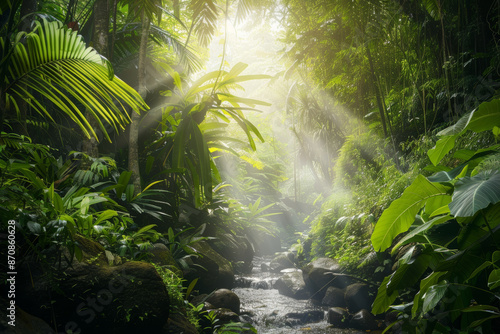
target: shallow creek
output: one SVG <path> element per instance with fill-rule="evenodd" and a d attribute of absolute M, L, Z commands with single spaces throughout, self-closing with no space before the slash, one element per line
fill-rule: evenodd
<path fill-rule="evenodd" d="M 283 275 L 279 273 L 273 273 L 261 270 L 261 264 L 270 262 L 271 258 L 266 257 L 260 258 L 256 257 L 253 262 L 254 266 L 251 274 L 238 277 L 237 288 L 232 290 L 239 296 L 241 303 L 241 310 L 242 318 L 247 322 L 251 323 L 257 330 L 259 334 L 296 334 L 300 333 L 323 334 L 347 334 L 362 333 L 364 332 L 348 329 L 340 329 L 331 327 L 326 320 L 327 307 L 315 305 L 309 300 L 298 300 L 279 294 L 278 290 L 272 288 L 275 282 Z"/>

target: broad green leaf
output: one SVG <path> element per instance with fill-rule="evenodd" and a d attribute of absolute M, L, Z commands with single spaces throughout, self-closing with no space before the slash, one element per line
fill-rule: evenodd
<path fill-rule="evenodd" d="M 384 279 L 378 289 L 377 295 L 372 307 L 372 312 L 374 315 L 381 314 L 387 311 L 392 304 L 398 296 L 398 290 L 394 291 L 390 294 L 387 293 L 387 286 L 391 277 L 387 275 Z"/>
<path fill-rule="evenodd" d="M 499 261 L 500 259 L 500 251 L 495 251 L 492 255 L 492 263 L 495 263 Z"/>
<path fill-rule="evenodd" d="M 118 215 L 118 214 L 116 211 L 112 210 L 105 210 L 99 214 L 97 219 L 94 224 L 99 224 L 102 222 Z"/>
<path fill-rule="evenodd" d="M 472 216 L 478 211 L 485 208 L 490 204 L 494 204 L 500 201 L 500 173 L 491 171 L 480 173 L 473 177 L 466 177 L 459 180 L 455 185 L 455 189 L 453 194 L 452 201 L 449 205 L 450 211 L 451 214 L 456 217 L 468 217 Z"/>
<path fill-rule="evenodd" d="M 420 282 L 420 288 L 419 292 L 415 295 L 414 302 L 412 309 L 412 318 L 416 318 L 418 311 L 419 313 L 423 303 L 423 299 L 422 297 L 427 291 L 430 287 L 436 285 L 442 276 L 446 274 L 446 272 L 433 272 Z"/>
<path fill-rule="evenodd" d="M 485 102 L 481 103 L 477 109 L 473 113 L 465 129 L 471 130 L 475 132 L 480 132 L 489 130 L 493 130 L 494 127 L 500 127 L 500 100 L 496 99 L 489 102 Z"/>
<path fill-rule="evenodd" d="M 427 216 L 429 216 L 437 210 L 443 207 L 447 207 L 447 205 L 451 202 L 452 198 L 449 194 L 444 196 L 440 196 L 431 198 L 426 202 L 424 212 Z"/>
<path fill-rule="evenodd" d="M 488 278 L 488 286 L 490 290 L 493 290 L 499 287 L 500 285 L 500 269 L 494 269 L 490 274 Z"/>
<path fill-rule="evenodd" d="M 434 147 L 427 152 L 428 155 L 433 165 L 436 166 L 442 159 L 442 158 L 452 150 L 455 144 L 455 141 L 457 136 L 453 136 L 442 136 L 436 143 Z"/>
<path fill-rule="evenodd" d="M 432 310 L 441 300 L 444 296 L 449 286 L 446 280 L 444 280 L 435 285 L 429 287 L 427 291 L 423 296 L 422 313 L 426 313 Z"/>
<path fill-rule="evenodd" d="M 430 183 L 424 176 L 419 175 L 411 185 L 405 190 L 400 198 L 392 202 L 388 209 L 385 210 L 376 225 L 371 237 L 372 244 L 376 251 L 383 251 L 391 246 L 393 239 L 399 234 L 408 230 L 414 221 L 416 215 L 422 208 L 429 199 L 441 196 L 447 196 L 448 188 L 438 183 Z"/>
<path fill-rule="evenodd" d="M 427 254 L 421 254 L 415 259 L 413 259 L 407 263 L 401 264 L 397 270 L 390 276 L 390 279 L 387 285 L 387 293 L 390 294 L 398 290 L 411 287 L 418 282 L 425 271 L 428 267 L 431 257 Z"/>
<path fill-rule="evenodd" d="M 492 265 L 492 262 L 488 261 L 486 261 L 481 264 L 481 265 L 476 268 L 466 281 L 467 282 L 471 279 L 473 278 L 482 271 L 488 267 Z"/>
<path fill-rule="evenodd" d="M 393 248 L 392 254 L 393 252 L 393 254 L 398 251 L 400 247 L 406 244 L 411 241 L 411 239 L 417 235 L 421 234 L 425 234 L 429 229 L 435 225 L 443 223 L 447 221 L 452 218 L 451 216 L 447 215 L 448 216 L 437 217 L 423 224 L 418 226 L 405 235 Z"/>
<path fill-rule="evenodd" d="M 151 229 L 157 226 L 156 224 L 151 224 L 143 227 L 135 233 L 135 234 L 139 235 L 150 230 Z"/>

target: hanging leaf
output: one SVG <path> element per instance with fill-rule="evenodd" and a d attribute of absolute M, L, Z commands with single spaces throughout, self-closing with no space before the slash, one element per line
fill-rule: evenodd
<path fill-rule="evenodd" d="M 391 203 L 390 207 L 385 210 L 375 226 L 374 232 L 371 237 L 372 244 L 376 251 L 383 251 L 391 246 L 393 239 L 400 233 L 407 231 L 414 221 L 416 215 L 422 208 L 429 199 L 441 196 L 447 196 L 448 187 L 437 183 L 430 183 L 424 176 L 419 175 L 415 180 L 404 192 L 400 198 Z"/>
<path fill-rule="evenodd" d="M 416 295 L 414 299 L 414 304 L 412 308 L 412 317 L 415 318 L 420 310 L 422 306 L 424 300 L 423 297 L 426 293 L 428 289 L 432 286 L 436 285 L 439 280 L 442 276 L 446 274 L 446 272 L 434 272 L 421 281 L 420 285 L 420 289 L 418 293 Z"/>
<path fill-rule="evenodd" d="M 455 185 L 455 190 L 453 194 L 452 201 L 449 205 L 450 211 L 451 214 L 456 217 L 468 217 L 472 216 L 478 211 L 485 208 L 490 204 L 494 204 L 500 201 L 500 173 L 491 171 L 480 173 L 473 177 L 465 177 L 459 180 Z"/>
<path fill-rule="evenodd" d="M 391 305 L 396 299 L 398 296 L 398 291 L 396 290 L 389 294 L 387 291 L 387 286 L 391 277 L 389 276 L 385 277 L 378 290 L 377 295 L 372 307 L 372 313 L 375 315 L 383 313 L 387 311 Z"/>
<path fill-rule="evenodd" d="M 441 300 L 444 296 L 449 286 L 446 280 L 444 280 L 435 285 L 431 286 L 423 296 L 423 302 L 422 313 L 426 313 L 432 310 Z"/>

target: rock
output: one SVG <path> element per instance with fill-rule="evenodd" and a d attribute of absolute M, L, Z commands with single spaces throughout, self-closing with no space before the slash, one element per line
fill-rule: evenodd
<path fill-rule="evenodd" d="M 340 289 L 344 289 L 351 284 L 354 283 L 352 278 L 350 276 L 343 274 L 335 273 L 331 272 L 327 272 L 326 271 L 325 276 L 327 276 L 329 280 L 329 286 L 333 286 L 338 288 Z"/>
<path fill-rule="evenodd" d="M 243 277 L 237 277 L 236 279 L 235 277 L 235 282 L 234 287 L 239 288 L 250 288 L 253 282 L 251 279 Z"/>
<path fill-rule="evenodd" d="M 109 266 L 113 266 L 122 264 L 122 260 L 121 257 L 115 254 L 114 254 L 107 250 L 105 250 L 105 255 L 107 259 L 108 263 Z"/>
<path fill-rule="evenodd" d="M 102 333 L 118 332 L 122 333 L 134 333 L 142 331 L 157 332 L 166 324 L 169 311 L 169 297 L 165 285 L 154 267 L 148 263 L 131 261 L 118 266 L 109 267 L 103 247 L 97 243 L 79 236 L 74 236 L 81 246 L 83 257 L 81 261 L 74 259 L 71 266 L 63 262 L 63 268 L 50 269 L 46 266 L 42 267 L 40 263 L 28 260 L 18 268 L 16 302 L 27 312 L 43 319 L 51 326 L 59 331 Z"/>
<path fill-rule="evenodd" d="M 297 299 L 306 299 L 310 297 L 309 292 L 306 287 L 303 278 L 301 270 L 288 273 L 286 273 L 274 283 L 274 288 L 278 289 L 279 293 L 286 296 Z"/>
<path fill-rule="evenodd" d="M 328 318 L 328 323 L 332 325 L 337 328 L 347 328 L 349 324 L 349 315 L 346 309 L 338 307 L 333 307 L 328 309 L 327 320 Z"/>
<path fill-rule="evenodd" d="M 377 322 L 375 318 L 368 310 L 364 309 L 362 309 L 353 316 L 349 324 L 352 328 L 364 330 L 374 330 L 379 328 L 378 322 Z"/>
<path fill-rule="evenodd" d="M 235 274 L 239 274 L 241 275 L 246 274 L 250 274 L 253 268 L 253 264 L 252 262 L 246 263 L 248 262 L 238 261 L 237 262 L 233 262 L 233 267 Z"/>
<path fill-rule="evenodd" d="M 346 304 L 344 298 L 345 291 L 336 287 L 331 286 L 326 289 L 325 295 L 322 301 L 322 304 L 325 305 L 333 307 L 338 307 L 345 308 Z"/>
<path fill-rule="evenodd" d="M 220 233 L 218 232 L 215 239 L 211 240 L 210 244 L 214 250 L 228 260 L 232 262 L 236 262 L 241 261 L 249 265 L 252 263 L 254 252 L 253 248 L 250 242 L 246 237 L 234 235 L 229 233 Z"/>
<path fill-rule="evenodd" d="M 261 271 L 264 272 L 268 272 L 270 271 L 270 267 L 269 264 L 265 263 L 262 263 L 261 266 Z"/>
<path fill-rule="evenodd" d="M 151 253 L 151 262 L 161 266 L 170 266 L 174 267 L 179 268 L 179 267 L 172 254 L 167 246 L 161 243 L 155 243 L 151 249 L 150 248 L 149 253 Z"/>
<path fill-rule="evenodd" d="M 320 258 L 311 262 L 303 268 L 303 275 L 304 281 L 306 285 L 311 292 L 312 298 L 320 300 L 322 299 L 326 290 L 328 286 L 331 286 L 333 281 L 334 281 L 330 275 L 330 273 L 339 273 L 341 270 L 341 268 L 336 260 L 328 258 Z"/>
<path fill-rule="evenodd" d="M 250 227 L 247 231 L 247 235 L 248 239 L 252 244 L 255 251 L 255 255 L 263 256 L 264 255 L 271 255 L 277 252 L 281 251 L 281 242 L 279 237 L 271 234 L 256 227 Z"/>
<path fill-rule="evenodd" d="M 354 314 L 362 309 L 371 309 L 371 306 L 374 300 L 369 294 L 368 285 L 361 283 L 356 283 L 348 286 L 345 291 L 345 300 L 347 307 L 350 312 Z"/>
<path fill-rule="evenodd" d="M 241 313 L 240 312 L 240 300 L 238 296 L 232 291 L 227 289 L 219 289 L 212 294 L 207 297 L 206 302 L 212 304 L 214 308 L 223 308 L 228 309 L 237 314 Z"/>
<path fill-rule="evenodd" d="M 299 312 L 289 313 L 285 315 L 286 318 L 291 319 L 295 319 L 297 320 L 294 325 L 299 324 L 304 324 L 309 323 L 318 322 L 324 319 L 325 316 L 324 311 L 320 310 L 309 310 L 311 311 Z"/>
<path fill-rule="evenodd" d="M 234 285 L 235 277 L 230 262 L 224 258 L 218 253 L 210 247 L 208 243 L 204 241 L 200 241 L 190 245 L 201 255 L 192 259 L 193 262 L 196 266 L 194 271 L 186 271 L 184 274 L 185 279 L 189 282 L 197 278 L 199 278 L 196 288 L 202 292 L 208 293 L 219 288 L 232 288 Z"/>
<path fill-rule="evenodd" d="M 255 282 L 251 282 L 250 287 L 254 289 L 260 289 L 267 290 L 271 288 L 268 282 L 266 281 L 253 281 Z"/>
<path fill-rule="evenodd" d="M 37 317 L 31 315 L 25 312 L 20 308 L 14 305 L 15 313 L 15 323 L 14 321 L 15 327 L 8 323 L 13 320 L 7 316 L 11 313 L 8 309 L 10 305 L 7 300 L 0 298 L 0 332 L 4 334 L 56 334 L 56 332 L 43 320 Z"/>
<path fill-rule="evenodd" d="M 294 261 L 289 259 L 293 257 L 293 253 L 281 253 L 274 257 L 273 259 L 270 263 L 270 271 L 275 272 L 279 272 L 285 269 L 290 268 L 295 268 L 295 266 L 293 262 Z"/>

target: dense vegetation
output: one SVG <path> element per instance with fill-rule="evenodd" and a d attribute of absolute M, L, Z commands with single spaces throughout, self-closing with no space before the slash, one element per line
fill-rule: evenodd
<path fill-rule="evenodd" d="M 23 238 L 22 250 L 54 267 L 68 248 L 70 258 L 82 258 L 76 234 L 98 241 L 109 251 L 132 260 L 149 260 L 152 243 L 165 243 L 180 267 L 187 267 L 194 250 L 188 245 L 204 238 L 206 229 L 223 228 L 241 236 L 256 228 L 295 245 L 305 260 L 326 255 L 340 260 L 350 271 L 380 286 L 372 313 L 397 312 L 406 332 L 492 332 L 500 317 L 499 302 L 500 157 L 497 143 L 500 132 L 500 100 L 498 96 L 500 77 L 500 4 L 496 1 L 390 0 L 174 1 L 35 1 L 6 1 L 1 4 L 0 112 L 0 210 L 2 230 L 9 220 L 16 220 Z M 282 70 L 270 72 L 262 66 L 227 61 L 227 37 L 230 23 L 257 26 L 279 39 Z M 163 267 L 158 269 L 171 291 L 172 305 L 196 322 L 197 307 L 183 303 L 194 287 Z M 222 55 L 215 72 L 203 69 L 209 55 L 206 49 L 223 24 Z M 258 99 L 247 97 L 242 90 L 262 81 L 272 93 L 259 92 Z M 252 36 L 251 42 L 269 43 L 265 37 Z"/>

